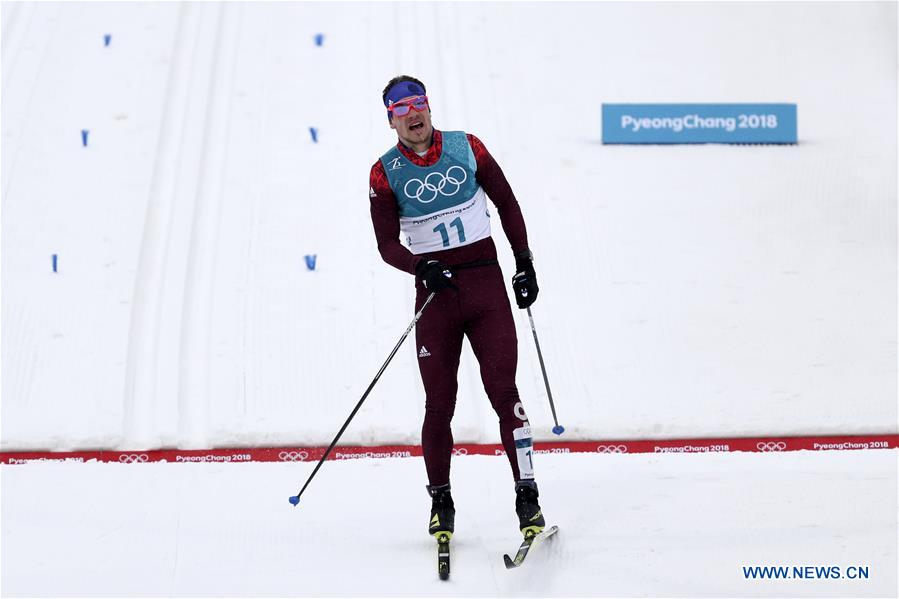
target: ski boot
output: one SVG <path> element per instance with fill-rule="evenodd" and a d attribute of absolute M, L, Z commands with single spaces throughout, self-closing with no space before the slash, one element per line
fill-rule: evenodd
<path fill-rule="evenodd" d="M 431 519 L 429 525 L 429 533 L 440 541 L 443 536 L 447 542 L 451 539 L 454 529 L 454 520 L 455 512 L 453 500 L 450 493 L 450 484 L 435 486 L 428 485 L 427 489 L 432 499 Z"/>
<path fill-rule="evenodd" d="M 516 482 L 516 512 L 519 518 L 520 529 L 523 535 L 527 538 L 535 535 L 542 531 L 545 527 L 545 520 L 538 502 L 539 495 L 537 485 L 533 480 L 524 480 Z"/>

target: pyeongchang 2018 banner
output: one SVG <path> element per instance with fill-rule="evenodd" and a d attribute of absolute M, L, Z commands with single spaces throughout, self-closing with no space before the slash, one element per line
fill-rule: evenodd
<path fill-rule="evenodd" d="M 602 143 L 607 144 L 685 144 L 708 143 L 741 144 L 794 144 L 798 142 L 797 104 L 602 104 Z"/>

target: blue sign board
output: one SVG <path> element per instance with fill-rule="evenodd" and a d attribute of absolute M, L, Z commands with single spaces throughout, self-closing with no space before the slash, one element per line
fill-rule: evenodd
<path fill-rule="evenodd" d="M 798 142 L 797 104 L 602 104 L 602 143 L 607 144 L 682 144 L 705 143 L 743 144 L 794 144 Z"/>

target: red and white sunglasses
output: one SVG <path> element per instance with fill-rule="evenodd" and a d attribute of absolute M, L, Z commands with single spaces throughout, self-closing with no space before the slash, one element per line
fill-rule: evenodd
<path fill-rule="evenodd" d="M 396 102 L 388 106 L 387 110 L 395 116 L 401 117 L 409 114 L 411 110 L 423 111 L 429 108 L 428 99 L 426 95 L 417 96 Z"/>

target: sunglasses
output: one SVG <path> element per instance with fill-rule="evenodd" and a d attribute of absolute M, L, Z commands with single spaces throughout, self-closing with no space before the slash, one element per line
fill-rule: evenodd
<path fill-rule="evenodd" d="M 427 110 L 429 106 L 427 96 L 423 95 L 393 103 L 386 109 L 395 116 L 401 117 L 409 114 L 411 110 L 422 111 Z"/>

